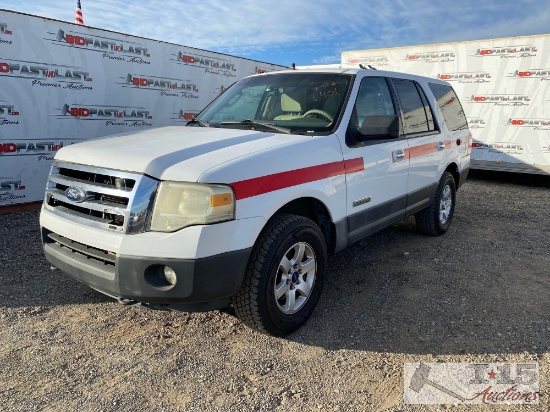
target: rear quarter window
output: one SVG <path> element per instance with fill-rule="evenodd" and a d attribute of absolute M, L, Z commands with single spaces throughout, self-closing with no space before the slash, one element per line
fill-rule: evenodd
<path fill-rule="evenodd" d="M 455 131 L 468 128 L 467 120 L 461 104 L 455 92 L 451 86 L 433 83 L 429 83 L 430 89 L 434 95 L 448 129 L 451 131 Z"/>

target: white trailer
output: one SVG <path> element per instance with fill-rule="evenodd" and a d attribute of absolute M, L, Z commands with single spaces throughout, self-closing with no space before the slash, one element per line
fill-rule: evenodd
<path fill-rule="evenodd" d="M 145 131 L 155 127 L 184 124 L 224 90 L 237 80 L 248 75 L 283 69 L 280 66 L 193 48 L 0 9 L 0 206 L 42 201 L 47 177 L 55 153 L 62 147 L 70 144 L 126 131 Z"/>
<path fill-rule="evenodd" d="M 342 52 L 341 67 L 371 66 L 378 69 L 406 72 L 446 80 L 452 84 L 462 102 L 473 137 L 471 168 L 539 174 L 550 174 L 550 34 L 516 37 L 449 43 Z"/>

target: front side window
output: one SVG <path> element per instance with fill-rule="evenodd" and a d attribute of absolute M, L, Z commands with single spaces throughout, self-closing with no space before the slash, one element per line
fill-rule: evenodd
<path fill-rule="evenodd" d="M 354 114 L 356 113 L 357 117 L 357 126 L 368 126 L 364 123 L 368 116 L 389 115 L 395 115 L 395 111 L 391 95 L 385 79 L 380 77 L 367 77 L 362 80 L 357 97 Z"/>
<path fill-rule="evenodd" d="M 346 74 L 308 73 L 293 73 L 278 73 L 256 76 L 244 79 L 231 87 L 195 118 L 200 124 L 215 127 L 263 129 L 275 132 L 312 133 L 329 132 L 336 128 L 353 76 Z"/>

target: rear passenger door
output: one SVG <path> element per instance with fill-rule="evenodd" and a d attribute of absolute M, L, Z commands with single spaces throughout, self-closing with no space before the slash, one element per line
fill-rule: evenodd
<path fill-rule="evenodd" d="M 409 161 L 409 168 L 407 188 L 407 200 L 406 213 L 411 214 L 427 206 L 433 197 L 437 188 L 440 177 L 441 169 L 446 153 L 451 146 L 451 141 L 445 139 L 434 119 L 433 114 L 425 93 L 419 83 L 413 80 L 392 78 L 391 80 L 399 100 L 402 114 L 404 132 L 409 146 L 406 155 Z"/>

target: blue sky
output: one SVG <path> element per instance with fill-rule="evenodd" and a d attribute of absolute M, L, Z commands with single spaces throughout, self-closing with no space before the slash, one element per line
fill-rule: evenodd
<path fill-rule="evenodd" d="M 550 8 L 547 0 L 350 0 L 346 1 L 324 0 L 279 0 L 275 1 L 233 0 L 143 0 L 139 1 L 81 0 L 86 25 L 268 62 L 286 65 L 293 63 L 300 65 L 339 63 L 341 51 L 391 47 L 550 33 Z M 0 8 L 74 22 L 76 0 L 49 1 L 27 0 L 0 0 Z"/>

